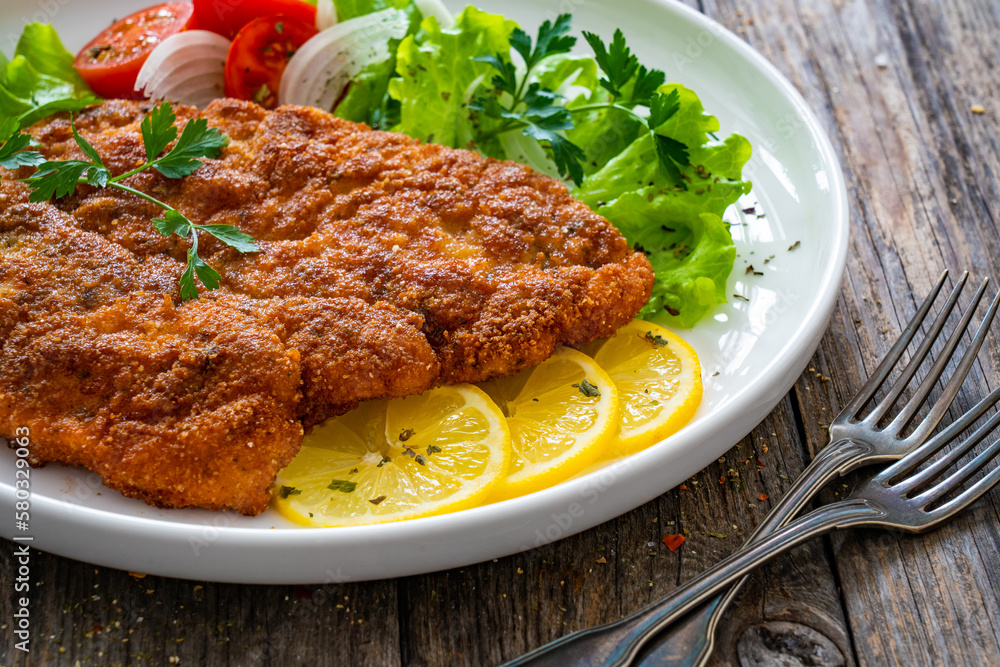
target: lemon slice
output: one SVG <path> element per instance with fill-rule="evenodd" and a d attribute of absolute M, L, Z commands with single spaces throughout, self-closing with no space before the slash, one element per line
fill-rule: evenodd
<path fill-rule="evenodd" d="M 484 392 L 472 385 L 456 385 L 431 390 L 420 395 L 398 399 L 369 402 L 314 429 L 305 439 L 300 453 L 276 478 L 274 500 L 277 509 L 290 520 L 313 526 L 345 526 L 395 521 L 449 512 L 478 505 L 504 477 L 511 457 L 511 437 L 503 414 Z"/>
<path fill-rule="evenodd" d="M 489 497 L 492 502 L 523 495 L 553 485 L 568 478 L 594 461 L 614 436 L 618 425 L 618 395 L 614 384 L 605 372 L 588 356 L 570 348 L 558 348 L 549 359 L 512 377 L 487 382 L 480 385 L 503 410 L 511 432 L 513 456 L 508 474 Z"/>
<path fill-rule="evenodd" d="M 642 320 L 633 320 L 610 338 L 599 341 L 585 348 L 617 385 L 621 407 L 621 424 L 618 439 L 609 446 L 604 458 L 611 459 L 639 451 L 677 431 L 692 418 L 702 399 L 701 367 L 695 350 L 678 336 L 662 327 Z"/>

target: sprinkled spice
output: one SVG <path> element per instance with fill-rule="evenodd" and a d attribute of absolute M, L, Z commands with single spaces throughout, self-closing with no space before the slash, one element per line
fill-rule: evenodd
<path fill-rule="evenodd" d="M 750 299 L 742 295 L 734 293 L 732 297 L 740 299 L 749 303 Z"/>
<path fill-rule="evenodd" d="M 359 469 L 357 468 L 352 468 L 349 473 L 350 476 L 359 472 Z"/>
<path fill-rule="evenodd" d="M 664 337 L 658 334 L 655 334 L 651 331 L 647 331 L 645 335 L 645 339 L 655 345 L 655 346 L 662 347 L 666 346 L 668 342 Z"/>
<path fill-rule="evenodd" d="M 599 389 L 593 384 L 586 379 L 577 384 L 570 385 L 575 388 L 579 389 L 580 393 L 587 397 L 597 397 L 601 396 Z"/>
<path fill-rule="evenodd" d="M 671 552 L 675 551 L 686 541 L 686 537 L 680 534 L 670 534 L 672 535 L 667 535 L 662 538 L 663 542 Z"/>
<path fill-rule="evenodd" d="M 387 456 L 386 456 L 375 466 L 378 468 L 382 467 L 384 464 L 389 463 L 391 462 L 391 458 Z"/>
<path fill-rule="evenodd" d="M 795 241 L 787 250 L 792 251 L 800 247 L 801 243 L 800 241 Z"/>
<path fill-rule="evenodd" d="M 369 502 L 375 505 L 381 504 L 380 503 L 384 500 L 385 500 L 387 496 L 385 495 L 380 495 L 380 496 L 370 499 Z"/>
<path fill-rule="evenodd" d="M 427 449 L 426 451 L 427 455 L 431 455 L 436 453 L 440 453 L 442 451 L 441 447 L 440 447 L 436 445 L 430 445 Z"/>
<path fill-rule="evenodd" d="M 412 449 L 408 447 L 406 447 L 403 452 L 403 454 L 409 456 L 412 458 L 416 457 L 416 452 Z"/>
<path fill-rule="evenodd" d="M 399 440 L 404 442 L 410 439 L 416 432 L 412 429 L 407 429 L 402 431 L 399 436 Z"/>
<path fill-rule="evenodd" d="M 288 496 L 301 494 L 302 491 L 290 486 L 284 486 L 284 485 L 279 488 L 279 497 L 285 500 Z"/>
<path fill-rule="evenodd" d="M 344 492 L 345 493 L 350 493 L 354 491 L 357 485 L 357 483 L 350 481 L 333 479 L 327 488 L 331 490 Z"/>
<path fill-rule="evenodd" d="M 415 456 L 415 460 L 418 464 L 422 465 L 426 465 L 427 461 L 426 457 L 422 454 L 420 454 Z"/>

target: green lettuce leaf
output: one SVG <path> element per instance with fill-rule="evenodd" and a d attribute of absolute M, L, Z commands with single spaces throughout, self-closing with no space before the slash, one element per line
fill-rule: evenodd
<path fill-rule="evenodd" d="M 388 95 L 388 83 L 395 73 L 396 63 L 395 56 L 385 61 L 369 65 L 353 78 L 346 93 L 334 109 L 334 115 L 347 120 L 366 123 L 374 129 L 388 129 L 399 122 L 399 103 Z"/>
<path fill-rule="evenodd" d="M 17 44 L 13 57 L 8 61 L 5 56 L 0 59 L 0 120 L 11 117 L 18 117 L 21 127 L 25 127 L 54 113 L 62 111 L 76 111 L 98 101 L 73 67 L 73 56 L 63 46 L 55 30 L 48 24 L 34 23 L 26 26 Z"/>
<path fill-rule="evenodd" d="M 493 69 L 486 63 L 471 60 L 484 54 L 507 53 L 510 47 L 509 36 L 516 24 L 498 15 L 493 15 L 469 6 L 456 18 L 454 26 L 442 31 L 434 17 L 424 18 L 417 34 L 405 37 L 398 47 L 396 68 L 400 76 L 390 80 L 388 89 L 391 97 L 400 103 L 400 122 L 392 129 L 426 141 L 462 148 L 471 147 L 477 117 L 466 107 L 477 91 L 489 88 Z"/>
<path fill-rule="evenodd" d="M 336 10 L 337 22 L 342 23 L 350 19 L 386 9 L 405 9 L 413 6 L 412 0 L 333 0 Z M 322 0 L 325 2 L 330 0 Z"/>
<path fill-rule="evenodd" d="M 666 84 L 659 89 L 666 94 L 675 89 L 679 93 L 680 110 L 658 130 L 688 146 L 691 164 L 682 168 L 687 184 L 686 189 L 677 188 L 660 170 L 652 137 L 644 132 L 601 167 L 587 176 L 574 195 L 618 227 L 633 246 L 646 252 L 656 275 L 651 301 L 642 312 L 643 316 L 652 316 L 665 311 L 671 325 L 692 327 L 712 306 L 726 301 L 726 281 L 735 261 L 735 249 L 727 226 L 721 218 L 727 208 L 750 190 L 750 183 L 740 180 L 743 166 L 751 156 L 750 142 L 737 134 L 720 141 L 712 140 L 709 134 L 719 129 L 717 118 L 707 114 L 695 93 L 678 84 Z"/>

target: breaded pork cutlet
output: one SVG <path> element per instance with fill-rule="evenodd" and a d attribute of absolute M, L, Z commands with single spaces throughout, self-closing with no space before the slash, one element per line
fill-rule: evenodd
<path fill-rule="evenodd" d="M 56 461 L 93 469 L 112 488 L 162 507 L 230 508 L 252 516 L 267 507 L 269 483 L 300 447 L 303 430 L 366 400 L 415 394 L 442 383 L 474 382 L 512 374 L 547 358 L 558 344 L 579 345 L 612 333 L 635 315 L 649 297 L 653 279 L 650 266 L 607 221 L 570 196 L 564 185 L 526 167 L 366 128 L 310 108 L 284 107 L 270 113 L 251 103 L 220 99 L 201 114 L 230 138 L 230 146 L 188 178 L 170 180 L 149 169 L 125 182 L 177 208 L 198 224 L 231 224 L 255 237 L 261 252 L 242 255 L 203 234 L 200 254 L 223 275 L 221 288 L 184 304 L 177 288 L 189 241 L 161 236 L 150 222 L 161 210 L 126 192 L 80 186 L 75 195 L 48 203 L 29 203 L 27 186 L 13 179 L 31 172 L 0 172 L 0 435 L 11 437 L 19 426 L 30 428 L 34 463 Z M 77 128 L 96 148 L 113 174 L 125 173 L 146 161 L 139 125 L 150 106 L 140 102 L 110 101 L 86 110 L 75 119 Z M 48 159 L 81 158 L 67 117 L 56 117 L 30 128 Z M 193 108 L 178 108 L 179 124 L 199 114 Z"/>

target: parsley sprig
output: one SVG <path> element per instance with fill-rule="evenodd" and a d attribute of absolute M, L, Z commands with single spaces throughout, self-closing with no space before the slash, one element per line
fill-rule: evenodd
<path fill-rule="evenodd" d="M 584 151 L 563 134 L 574 127 L 573 114 L 615 109 L 626 113 L 637 120 L 653 138 L 660 169 L 679 189 L 687 189 L 681 168 L 690 164 L 687 145 L 657 131 L 678 112 L 679 96 L 676 90 L 666 94 L 657 92 L 665 81 L 664 72 L 641 65 L 626 43 L 622 31 L 616 30 L 609 46 L 594 33 L 583 32 L 603 75 L 599 83 L 609 96 L 607 101 L 568 108 L 560 104 L 560 98 L 554 91 L 543 89 L 538 82 L 528 83 L 532 71 L 544 58 L 568 52 L 577 41 L 569 35 L 571 16 L 563 13 L 553 22 L 547 21 L 542 24 L 534 41 L 518 27 L 510 36 L 511 45 L 524 61 L 523 73 L 519 73 L 508 54 L 485 55 L 473 59 L 488 64 L 497 72 L 491 80 L 495 94 L 477 97 L 470 106 L 500 123 L 477 138 L 480 143 L 506 132 L 519 129 L 526 135 L 548 145 L 560 174 L 579 185 L 583 179 Z"/>
<path fill-rule="evenodd" d="M 180 297 L 185 301 L 198 298 L 195 275 L 208 290 L 218 289 L 220 274 L 198 255 L 198 233 L 203 231 L 242 253 L 251 253 L 259 250 L 252 237 L 229 225 L 198 225 L 174 208 L 150 195 L 124 184 L 125 179 L 151 168 L 171 179 L 183 178 L 195 172 L 202 164 L 202 158 L 216 158 L 229 139 L 217 129 L 208 127 L 207 119 L 190 119 L 179 134 L 175 125 L 176 115 L 170 103 L 163 103 L 147 114 L 140 126 L 147 160 L 143 165 L 113 177 L 95 148 L 79 134 L 71 119 L 71 128 L 74 139 L 88 160 L 47 161 L 39 152 L 30 149 L 37 145 L 32 136 L 19 132 L 17 120 L 9 119 L 0 125 L 0 167 L 13 170 L 23 166 L 38 166 L 37 171 L 25 180 L 31 190 L 29 201 L 40 202 L 71 195 L 80 183 L 102 188 L 111 187 L 133 194 L 163 209 L 163 218 L 154 218 L 151 223 L 164 236 L 191 237 L 191 246 L 187 252 L 187 265 L 180 278 Z"/>

